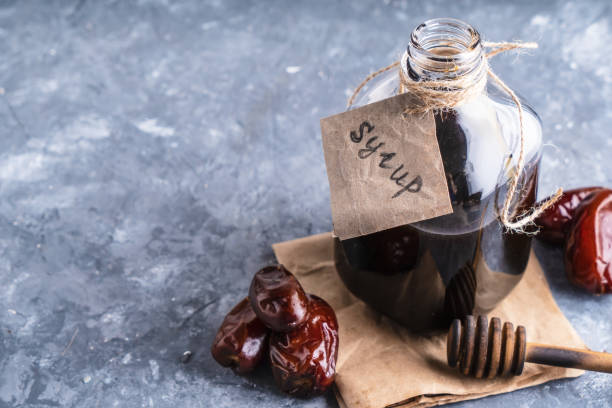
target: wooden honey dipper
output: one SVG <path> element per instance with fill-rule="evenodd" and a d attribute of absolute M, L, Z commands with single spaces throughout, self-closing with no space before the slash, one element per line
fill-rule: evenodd
<path fill-rule="evenodd" d="M 448 333 L 447 344 L 447 357 L 449 366 L 454 367 L 459 365 L 461 373 L 479 378 L 492 378 L 509 374 L 518 375 L 522 373 L 525 361 L 533 363 L 603 372 L 612 373 L 612 354 L 581 349 L 532 343 L 526 343 L 526 329 L 522 326 L 518 326 L 515 332 L 512 323 L 506 322 L 502 327 L 500 318 L 492 318 L 489 325 L 486 316 L 481 315 L 477 319 L 473 316 L 467 316 L 462 324 L 461 320 L 455 319 L 452 323 Z"/>

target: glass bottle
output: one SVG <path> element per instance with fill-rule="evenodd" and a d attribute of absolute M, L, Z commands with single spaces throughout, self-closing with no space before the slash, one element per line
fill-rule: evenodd
<path fill-rule="evenodd" d="M 487 313 L 509 294 L 524 274 L 530 254 L 531 235 L 507 232 L 500 221 L 499 213 L 504 202 L 509 181 L 515 171 L 520 147 L 520 134 L 518 108 L 508 95 L 490 80 L 484 91 L 456 108 L 434 113 L 438 141 L 453 209 L 451 214 L 343 241 L 334 237 L 334 259 L 338 273 L 349 290 L 376 309 L 415 331 L 445 328 L 453 318 L 473 313 Z M 469 25 L 456 19 L 434 19 L 419 25 L 411 34 L 410 42 L 398 68 L 411 80 L 450 80 L 459 78 L 477 83 L 481 75 L 487 75 L 486 58 L 479 33 Z M 524 108 L 525 162 L 519 185 L 521 192 L 513 202 L 514 215 L 535 205 L 542 141 L 541 123 L 536 113 L 521 99 Z M 375 78 L 353 106 L 360 106 L 396 95 L 399 91 L 399 76 L 396 68 Z"/>

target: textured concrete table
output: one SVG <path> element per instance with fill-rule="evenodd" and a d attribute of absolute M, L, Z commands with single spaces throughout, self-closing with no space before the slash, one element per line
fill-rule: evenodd
<path fill-rule="evenodd" d="M 423 3 L 378 1 L 333 2 L 151 1 L 130 2 L 81 0 L 45 2 L 0 1 L 0 407 L 216 407 L 337 406 L 332 395 L 297 401 L 278 393 L 266 369 L 243 379 L 214 364 L 208 349 L 222 317 L 246 292 L 251 274 L 272 259 L 271 243 L 330 230 L 331 223 L 328 188 L 320 142 L 318 118 L 343 110 L 348 93 L 368 73 L 394 60 L 405 46 L 412 27 L 428 18 L 451 15 L 475 24 L 489 40 L 536 40 L 542 47 L 528 56 L 500 56 L 493 64 L 498 74 L 530 100 L 543 118 L 547 146 L 542 166 L 541 194 L 559 185 L 612 184 L 612 71 L 609 66 L 612 43 L 612 12 L 606 1 L 564 3 L 527 1 L 517 5 L 488 1 Z M 570 287 L 564 276 L 560 251 L 536 245 L 559 305 L 592 349 L 612 349 L 612 297 L 596 298 Z M 465 404 L 472 406 L 612 406 L 612 377 L 589 373 L 578 379 L 558 382 Z M 180 357 L 187 350 L 194 352 L 191 361 L 183 364 Z"/>

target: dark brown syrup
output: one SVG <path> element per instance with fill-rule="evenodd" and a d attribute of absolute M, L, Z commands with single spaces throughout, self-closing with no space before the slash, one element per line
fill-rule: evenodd
<path fill-rule="evenodd" d="M 502 205 L 506 193 L 507 183 L 500 186 L 484 198 L 481 192 L 470 192 L 469 180 L 465 170 L 468 165 L 468 138 L 454 112 L 435 115 L 437 136 L 451 199 L 455 213 L 449 216 L 483 220 L 476 228 L 464 233 L 444 233 L 428 231 L 418 225 L 406 225 L 368 235 L 342 241 L 334 238 L 334 257 L 338 273 L 350 291 L 377 310 L 415 331 L 421 331 L 447 327 L 451 320 L 477 311 L 486 313 L 508 294 L 521 278 L 530 256 L 531 236 L 506 232 L 497 217 L 484 224 L 484 213 L 493 206 Z M 535 204 L 539 161 L 525 168 L 521 182 L 524 191 L 517 207 L 517 213 Z"/>

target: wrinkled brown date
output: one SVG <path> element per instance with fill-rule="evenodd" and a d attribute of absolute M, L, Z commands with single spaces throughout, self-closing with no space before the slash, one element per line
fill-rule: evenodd
<path fill-rule="evenodd" d="M 283 391 L 295 396 L 306 397 L 324 392 L 334 381 L 338 347 L 338 325 L 334 311 L 323 299 L 310 294 L 310 308 L 307 321 L 300 327 L 289 333 L 273 333 L 270 338 L 270 359 L 273 372 L 276 383 Z"/>
<path fill-rule="evenodd" d="M 586 289 L 592 293 L 601 294 L 612 292 L 612 190 L 605 189 L 595 193 L 583 201 L 578 210 L 574 221 L 568 232 L 565 250 L 565 264 L 568 277 L 572 283 Z"/>
<path fill-rule="evenodd" d="M 258 317 L 266 326 L 275 331 L 286 332 L 290 331 L 301 325 L 306 319 L 308 312 L 308 298 L 298 280 L 282 265 L 264 267 L 254 275 L 249 292 L 252 307 Z"/>
<path fill-rule="evenodd" d="M 357 238 L 365 244 L 366 248 L 357 248 L 361 251 L 367 250 L 372 256 L 372 263 L 376 271 L 385 274 L 392 274 L 405 272 L 414 268 L 419 258 L 419 234 L 412 226 L 404 226 L 382 231 Z"/>
<path fill-rule="evenodd" d="M 221 324 L 211 348 L 212 355 L 219 364 L 226 367 L 231 367 L 237 374 L 244 374 L 252 371 L 261 360 L 266 349 L 266 344 L 269 330 L 257 317 L 252 309 L 248 298 L 245 298 L 230 311 Z"/>
<path fill-rule="evenodd" d="M 575 189 L 565 191 L 559 200 L 540 215 L 536 220 L 536 224 L 540 227 L 540 231 L 537 237 L 552 244 L 560 245 L 565 242 L 565 236 L 568 226 L 574 218 L 577 209 L 583 200 L 595 192 L 604 189 L 601 187 L 587 187 L 583 188 Z"/>

